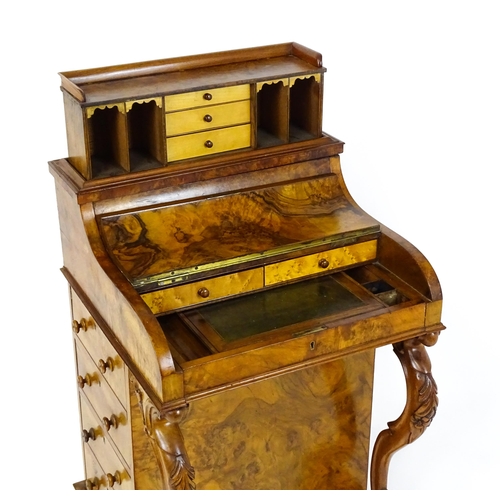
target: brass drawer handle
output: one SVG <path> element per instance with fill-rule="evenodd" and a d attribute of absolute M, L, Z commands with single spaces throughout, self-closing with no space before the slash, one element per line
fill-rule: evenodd
<path fill-rule="evenodd" d="M 213 119 L 211 115 L 208 114 L 204 116 L 203 120 L 208 123 L 212 122 L 212 118 Z"/>
<path fill-rule="evenodd" d="M 115 430 L 118 426 L 118 418 L 113 413 L 109 418 L 105 417 L 102 419 L 104 427 L 105 427 L 108 432 L 112 426 Z"/>
<path fill-rule="evenodd" d="M 320 260 L 318 264 L 319 266 L 320 267 L 324 269 L 328 268 L 330 264 L 328 260 L 323 258 L 323 259 Z"/>
<path fill-rule="evenodd" d="M 212 148 L 213 146 L 213 142 L 209 140 L 206 140 L 204 144 L 206 148 Z"/>
<path fill-rule="evenodd" d="M 203 99 L 208 101 L 212 100 L 212 94 L 208 93 L 206 93 L 203 95 Z"/>
<path fill-rule="evenodd" d="M 105 374 L 108 368 L 112 373 L 114 369 L 114 366 L 113 361 L 109 356 L 105 362 L 103 359 L 99 359 L 98 364 L 99 369 L 102 374 Z"/>
<path fill-rule="evenodd" d="M 198 295 L 203 298 L 208 298 L 210 294 L 209 290 L 205 287 L 203 287 L 198 290 Z"/>

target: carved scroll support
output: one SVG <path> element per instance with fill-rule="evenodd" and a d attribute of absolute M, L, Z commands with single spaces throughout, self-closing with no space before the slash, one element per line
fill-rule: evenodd
<path fill-rule="evenodd" d="M 142 412 L 145 431 L 148 435 L 157 460 L 163 482 L 164 489 L 173 490 L 196 490 L 194 479 L 196 473 L 190 463 L 179 424 L 183 421 L 187 412 L 188 406 L 162 413 L 160 412 L 150 399 L 145 396 L 141 390 L 136 391 Z"/>
<path fill-rule="evenodd" d="M 438 406 L 437 387 L 431 372 L 431 363 L 425 347 L 434 345 L 437 341 L 440 332 L 426 334 L 416 338 L 394 344 L 394 350 L 401 363 L 406 377 L 407 399 L 405 407 L 401 415 L 397 420 L 388 423 L 388 427 L 378 435 L 373 451 L 371 467 L 371 488 L 375 490 L 382 489 L 387 489 L 387 481 L 389 464 L 392 456 L 395 452 L 419 438 L 430 424 L 434 417 Z"/>

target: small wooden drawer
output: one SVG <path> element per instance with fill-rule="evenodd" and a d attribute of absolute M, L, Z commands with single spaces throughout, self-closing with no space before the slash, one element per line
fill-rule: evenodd
<path fill-rule="evenodd" d="M 125 365 L 120 357 L 74 291 L 72 291 L 73 323 L 73 330 L 80 341 L 88 352 L 104 378 L 109 384 L 123 405 L 126 406 L 127 398 L 127 377 Z"/>
<path fill-rule="evenodd" d="M 167 139 L 167 161 L 170 162 L 212 154 L 250 147 L 251 143 L 251 128 L 250 124 L 246 124 L 228 128 L 206 131 L 198 133 L 174 137 Z"/>
<path fill-rule="evenodd" d="M 86 489 L 93 490 L 122 490 L 133 489 L 133 483 L 128 472 L 124 468 L 108 444 L 106 450 L 106 454 L 99 457 L 103 462 L 104 465 L 101 465 L 88 444 L 87 442 L 84 446 L 85 469 L 86 479 Z"/>
<path fill-rule="evenodd" d="M 92 490 L 107 489 L 108 485 L 107 477 L 101 467 L 87 443 L 84 445 L 83 449 L 84 453 L 85 477 L 86 478 L 85 485 L 87 490 Z"/>
<path fill-rule="evenodd" d="M 119 451 L 121 458 L 129 468 L 132 466 L 132 451 L 131 428 L 126 414 L 118 404 L 114 405 L 115 409 L 106 411 L 101 410 L 90 405 L 84 396 L 80 394 L 80 403 L 82 422 L 82 438 L 91 448 L 97 457 L 101 456 L 107 449 L 105 446 L 107 441 L 112 440 L 115 446 Z M 112 401 L 105 401 L 105 406 L 113 406 Z"/>
<path fill-rule="evenodd" d="M 375 259 L 377 250 L 377 240 L 368 241 L 343 247 L 302 257 L 284 261 L 269 265 L 265 267 L 265 282 L 266 286 L 275 284 L 316 274 L 341 268 Z"/>
<path fill-rule="evenodd" d="M 119 407 L 123 412 L 127 406 L 120 401 L 105 379 L 103 375 L 99 370 L 86 350 L 76 338 L 75 344 L 77 371 L 77 383 L 80 388 L 86 395 L 92 405 L 105 416 L 106 413 L 117 411 Z"/>
<path fill-rule="evenodd" d="M 166 136 L 174 136 L 206 130 L 231 126 L 250 122 L 250 100 L 236 102 L 207 107 L 203 107 L 189 110 L 172 113 L 166 115 Z"/>
<path fill-rule="evenodd" d="M 218 104 L 241 100 L 246 100 L 250 99 L 250 84 L 243 85 L 210 89 L 180 94 L 170 95 L 165 97 L 165 108 L 167 113 L 174 111 Z"/>
<path fill-rule="evenodd" d="M 263 270 L 259 268 L 229 275 L 152 292 L 142 295 L 143 299 L 155 315 L 176 309 L 212 301 L 216 299 L 223 298 L 256 290 L 263 287 Z"/>

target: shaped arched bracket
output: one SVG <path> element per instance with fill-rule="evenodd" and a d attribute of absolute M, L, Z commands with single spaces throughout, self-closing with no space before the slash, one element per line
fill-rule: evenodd
<path fill-rule="evenodd" d="M 405 407 L 401 415 L 397 420 L 388 423 L 388 427 L 378 435 L 373 451 L 371 467 L 371 490 L 387 489 L 388 470 L 391 457 L 395 452 L 419 438 L 431 423 L 436 413 L 438 404 L 437 387 L 431 372 L 431 364 L 425 346 L 433 346 L 437 342 L 439 331 L 394 344 L 394 350 L 401 363 L 406 377 L 407 399 Z"/>

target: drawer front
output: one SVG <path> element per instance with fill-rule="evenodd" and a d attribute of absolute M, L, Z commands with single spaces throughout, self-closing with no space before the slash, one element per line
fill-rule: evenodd
<path fill-rule="evenodd" d="M 179 308 L 197 304 L 201 304 L 213 300 L 256 290 L 263 287 L 263 269 L 255 269 L 198 282 L 152 292 L 142 295 L 143 299 L 155 315 Z"/>
<path fill-rule="evenodd" d="M 91 357 L 76 339 L 75 341 L 76 349 L 77 375 L 77 382 L 80 388 L 85 394 L 93 407 L 105 417 L 108 412 L 121 411 L 126 411 L 126 406 L 121 403 L 111 388 L 107 383 L 102 374 L 94 363 Z"/>
<path fill-rule="evenodd" d="M 251 129 L 250 124 L 227 128 L 208 131 L 187 135 L 169 138 L 167 140 L 167 161 L 171 162 L 186 159 L 250 147 L 251 143 Z"/>
<path fill-rule="evenodd" d="M 265 284 L 270 285 L 317 274 L 322 272 L 329 271 L 372 260 L 376 258 L 377 244 L 377 240 L 373 240 L 314 254 L 269 265 L 265 267 Z"/>
<path fill-rule="evenodd" d="M 89 446 L 85 442 L 84 447 L 84 461 L 85 467 L 86 489 L 91 490 L 107 489 L 108 484 L 106 476 L 100 465 L 92 452 Z"/>
<path fill-rule="evenodd" d="M 84 396 L 80 395 L 80 403 L 82 427 L 82 439 L 91 449 L 101 465 L 105 470 L 106 457 L 112 450 L 113 458 L 117 457 L 116 453 L 112 448 L 109 440 L 111 439 L 119 451 L 121 458 L 130 469 L 132 462 L 132 452 L 131 429 L 125 413 L 118 408 L 113 414 L 107 414 L 112 424 L 108 426 L 97 409 L 92 408 L 86 400 Z"/>
<path fill-rule="evenodd" d="M 111 490 L 113 489 L 118 490 L 134 489 L 129 473 L 123 467 L 111 448 L 109 456 L 103 457 L 106 465 L 102 466 L 94 455 L 89 445 L 85 443 L 84 448 L 86 483 L 86 488 L 90 490 L 106 489 Z"/>
<path fill-rule="evenodd" d="M 237 86 L 217 88 L 167 96 L 165 98 L 165 108 L 167 112 L 175 111 L 197 107 L 212 105 L 234 101 L 250 99 L 250 85 L 246 84 Z"/>
<path fill-rule="evenodd" d="M 206 130 L 231 126 L 250 122 L 250 100 L 242 101 L 219 105 L 199 108 L 167 114 L 166 117 L 166 132 L 167 136 L 173 136 Z"/>
<path fill-rule="evenodd" d="M 124 406 L 126 407 L 127 403 L 127 379 L 126 368 L 122 360 L 74 291 L 72 291 L 73 323 L 73 329 L 76 335 L 90 355 L 102 374 Z"/>

